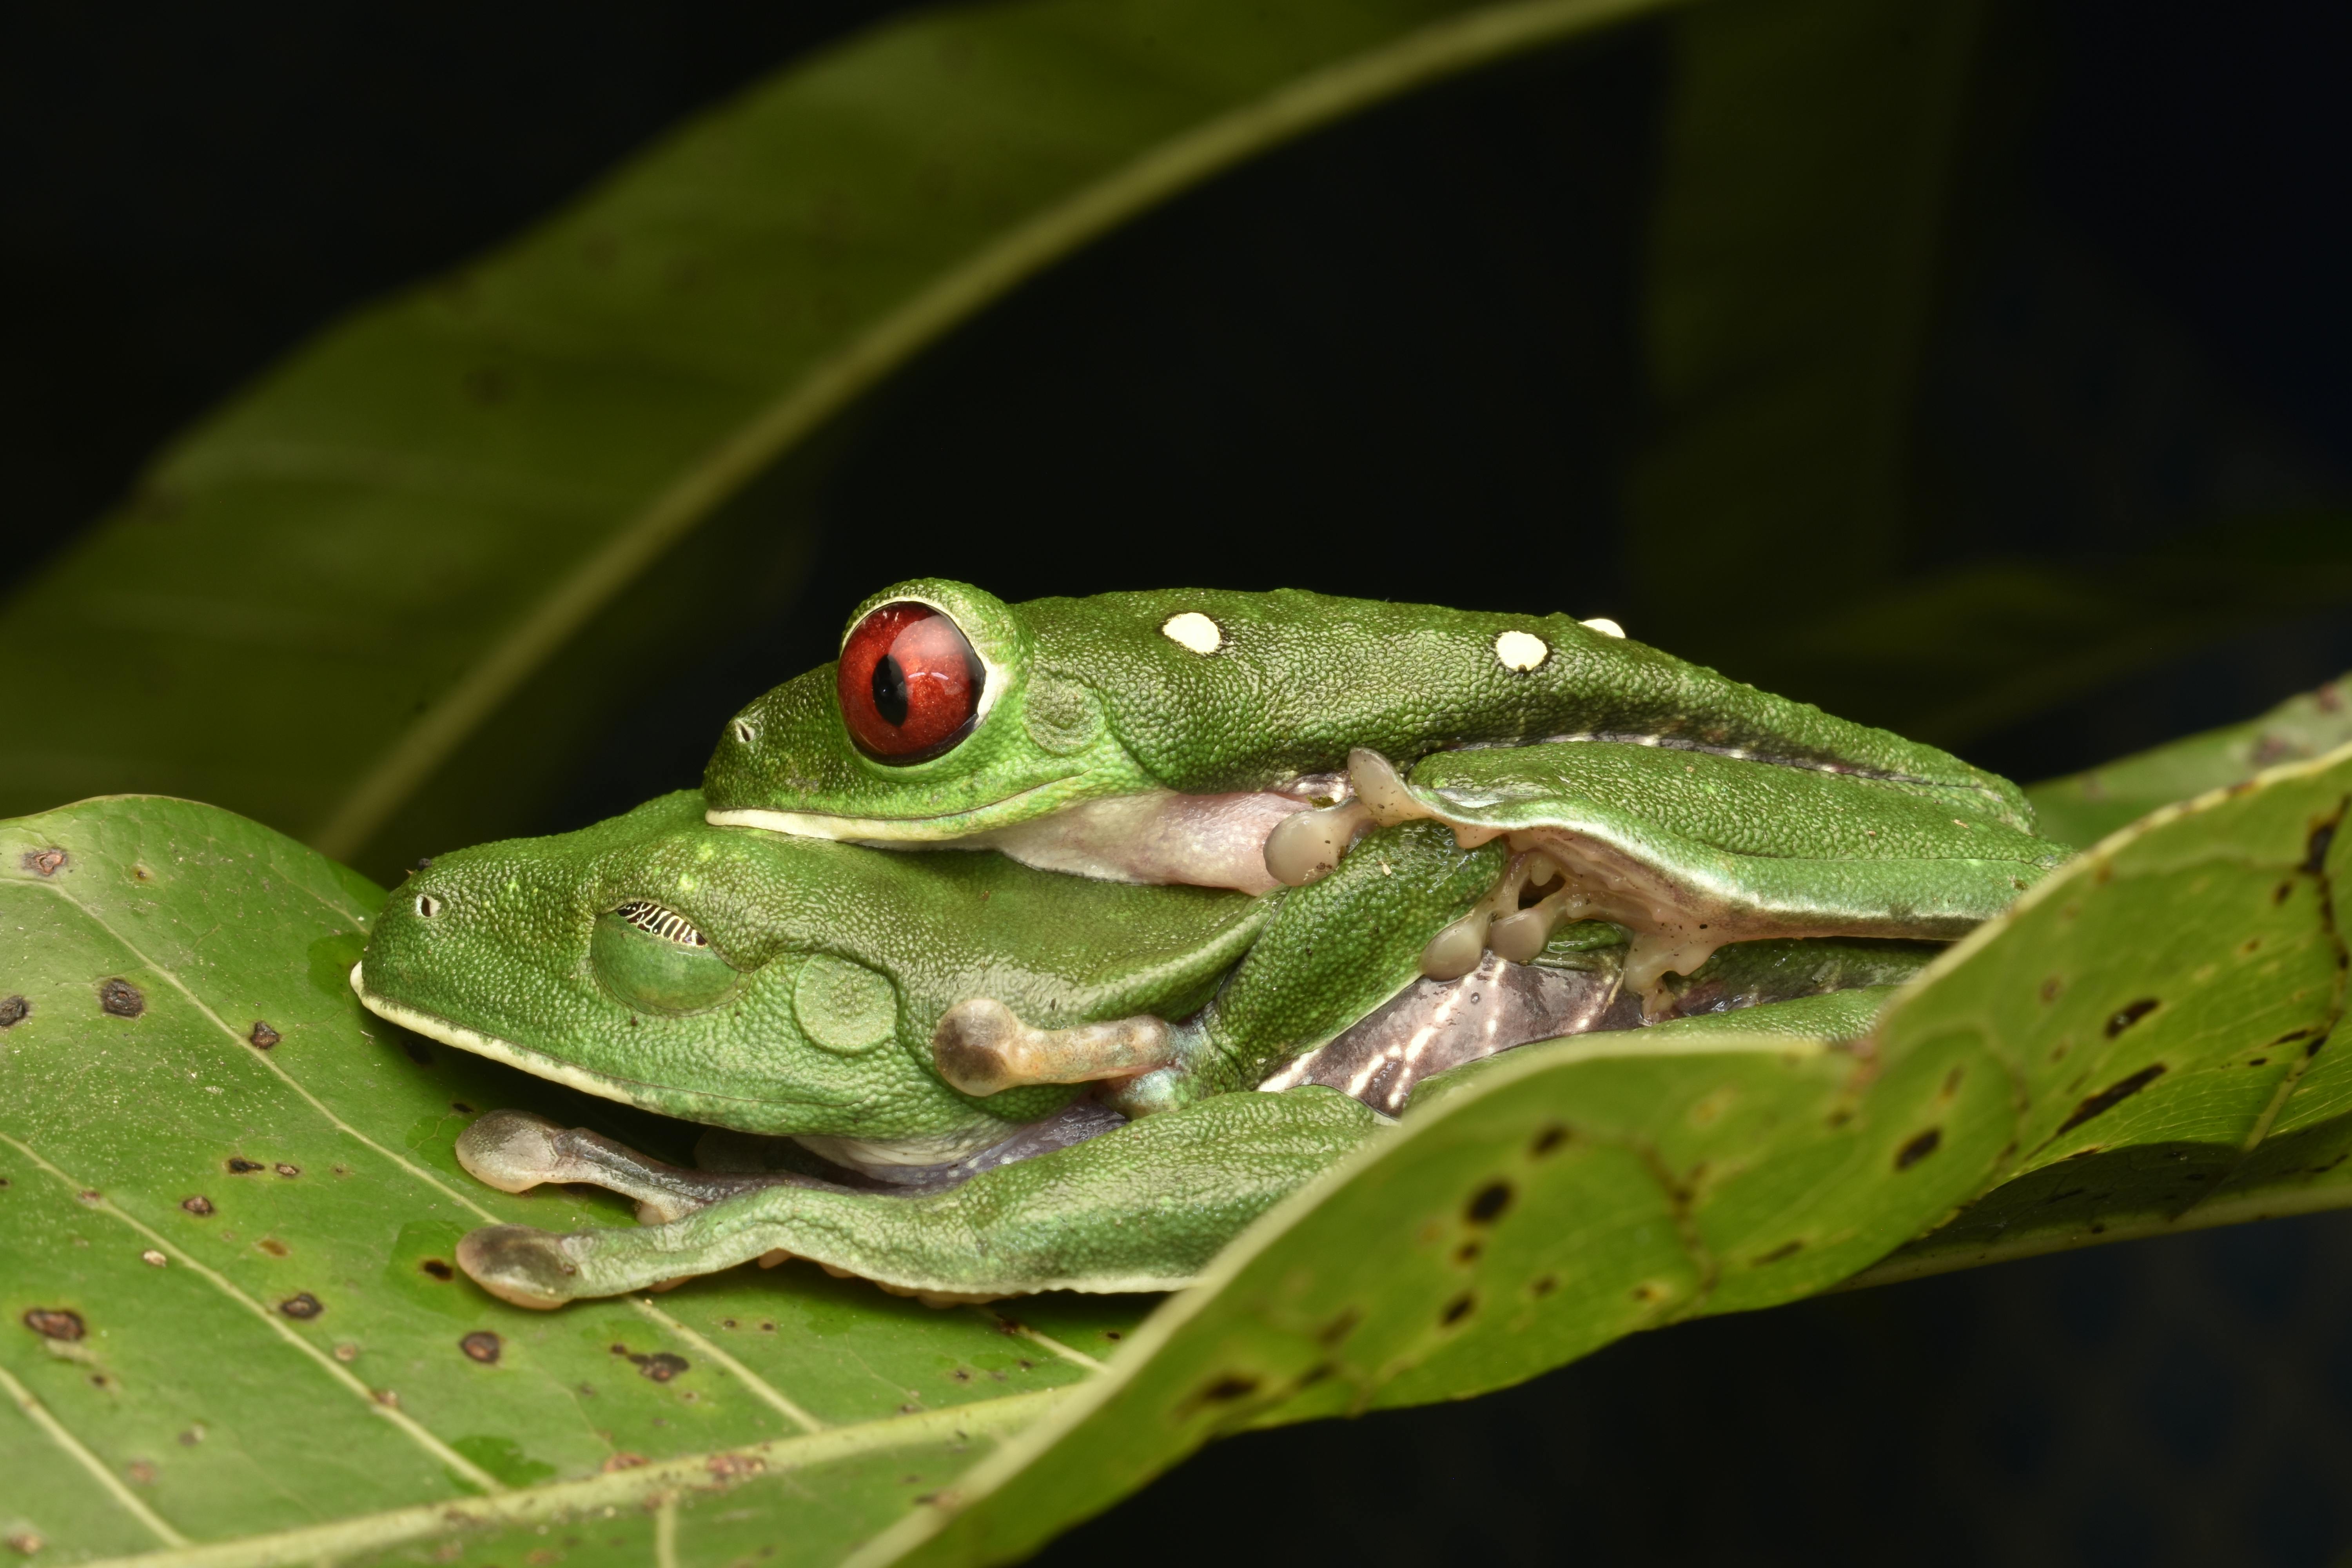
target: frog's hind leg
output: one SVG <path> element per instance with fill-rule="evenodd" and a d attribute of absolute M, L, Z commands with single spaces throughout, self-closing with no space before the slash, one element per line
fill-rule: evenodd
<path fill-rule="evenodd" d="M 1286 1094 L 1227 1094 L 1057 1150 L 990 1169 L 950 1187 L 897 1193 L 853 1191 L 832 1184 L 772 1184 L 734 1194 L 667 1224 L 554 1234 L 516 1225 L 474 1230 L 457 1247 L 457 1262 L 485 1289 L 518 1306 L 550 1309 L 571 1300 L 630 1292 L 724 1268 L 781 1251 L 930 1300 L 975 1300 L 1048 1289 L 1096 1291 L 1165 1290 L 1191 1283 L 1215 1251 L 1250 1221 L 1357 1144 L 1379 1124 L 1371 1110 L 1327 1089 L 1307 1088 Z"/>

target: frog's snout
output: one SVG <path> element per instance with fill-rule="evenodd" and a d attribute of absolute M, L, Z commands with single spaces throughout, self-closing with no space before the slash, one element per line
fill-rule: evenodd
<path fill-rule="evenodd" d="M 511 1304 L 533 1310 L 549 1310 L 565 1304 L 573 1296 L 578 1267 L 564 1251 L 564 1237 L 520 1225 L 497 1225 L 476 1229 L 460 1239 L 456 1252 L 459 1267 L 485 1290 Z"/>

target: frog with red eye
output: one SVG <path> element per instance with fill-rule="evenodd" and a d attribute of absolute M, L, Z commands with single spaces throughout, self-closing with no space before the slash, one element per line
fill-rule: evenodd
<path fill-rule="evenodd" d="M 1488 951 L 1524 963 L 1563 921 L 1604 919 L 1631 933 L 1628 981 L 1654 1002 L 1664 975 L 1692 973 L 1726 942 L 1811 937 L 1955 938 L 1998 911 L 2068 853 L 2034 832 L 2032 812 L 2015 785 L 1941 751 L 1772 695 L 1630 639 L 1613 623 L 1336 598 L 1297 591 L 1161 590 L 1008 604 L 963 583 L 922 578 L 882 589 L 851 615 L 838 661 L 771 689 L 730 721 L 705 773 L 710 822 L 880 847 L 993 849 L 1034 867 L 1104 879 L 1266 890 L 1325 877 L 1368 830 L 1418 819 L 1444 823 L 1465 849 L 1504 838 L 1512 853 L 1489 898 L 1430 943 L 1423 969 L 1434 979 L 1464 974 Z"/>

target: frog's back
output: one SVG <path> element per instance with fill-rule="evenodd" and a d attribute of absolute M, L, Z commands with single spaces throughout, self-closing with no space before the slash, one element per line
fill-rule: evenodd
<path fill-rule="evenodd" d="M 1351 748 L 1365 747 L 1402 761 L 1452 749 L 1592 739 L 1634 742 L 1951 787 L 1978 797 L 2010 826 L 2029 826 L 2032 816 L 2015 785 L 1939 750 L 1770 694 L 1567 615 L 1534 616 L 1335 597 L 1294 589 L 1258 593 L 1174 589 L 1030 601 L 1014 607 L 1034 634 L 1037 667 L 1093 688 L 1127 751 L 1167 787 L 1192 795 L 1256 788 L 1343 765 Z"/>

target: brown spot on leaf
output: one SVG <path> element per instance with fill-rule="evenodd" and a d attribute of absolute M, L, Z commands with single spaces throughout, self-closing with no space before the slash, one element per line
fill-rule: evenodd
<path fill-rule="evenodd" d="M 2274 905 L 2283 905 L 2292 895 L 2294 884 L 2291 880 L 2280 882 L 2273 890 L 2273 899 Z"/>
<path fill-rule="evenodd" d="M 1458 1263 L 1465 1265 L 1475 1262 L 1481 1254 L 1482 1248 L 1479 1243 L 1475 1239 L 1465 1243 L 1455 1252 L 1455 1259 Z"/>
<path fill-rule="evenodd" d="M 68 863 L 69 857 L 67 851 L 58 847 L 24 851 L 19 858 L 23 868 L 43 878 L 52 877 Z"/>
<path fill-rule="evenodd" d="M 144 997 L 138 988 L 119 976 L 102 981 L 97 990 L 101 1011 L 107 1015 L 127 1018 L 137 1018 L 145 1009 Z"/>
<path fill-rule="evenodd" d="M 1756 1267 L 1767 1266 L 1784 1260 L 1799 1252 L 1805 1246 L 1801 1239 L 1789 1241 L 1757 1258 L 1754 1261 Z"/>
<path fill-rule="evenodd" d="M 1480 1189 L 1471 1199 L 1465 1210 L 1465 1221 L 1475 1225 L 1486 1225 L 1493 1222 L 1507 1209 L 1513 1199 L 1513 1189 L 1508 1183 L 1496 1181 Z"/>
<path fill-rule="evenodd" d="M 420 1270 L 436 1280 L 446 1282 L 454 1279 L 456 1271 L 451 1263 L 437 1258 L 429 1258 L 420 1261 Z"/>
<path fill-rule="evenodd" d="M 256 1244 L 257 1248 L 274 1257 L 282 1258 L 289 1256 L 289 1250 L 284 1242 L 273 1237 L 266 1237 Z"/>
<path fill-rule="evenodd" d="M 631 1355 L 627 1358 L 637 1366 L 641 1374 L 658 1383 L 667 1383 L 689 1371 L 690 1364 L 685 1358 L 670 1352 L 655 1352 L 643 1355 Z"/>
<path fill-rule="evenodd" d="M 346 1342 L 336 1344 L 331 1352 L 337 1361 L 348 1363 L 355 1361 L 361 1352 L 359 1348 L 356 1344 Z"/>
<path fill-rule="evenodd" d="M 601 1472 L 608 1474 L 641 1467 L 648 1462 L 645 1457 L 635 1453 L 623 1451 L 611 1454 L 600 1466 Z"/>
<path fill-rule="evenodd" d="M 314 1320 L 322 1314 L 324 1307 L 310 1292 L 300 1292 L 279 1302 L 278 1310 L 286 1317 L 299 1321 Z"/>
<path fill-rule="evenodd" d="M 2158 1063 L 2143 1068 L 2105 1089 L 2084 1100 L 2057 1131 L 2063 1134 L 2097 1116 L 2140 1091 L 2168 1070 L 2165 1064 Z"/>
<path fill-rule="evenodd" d="M 1442 1310 L 1440 1316 L 1441 1326 L 1452 1327 L 1459 1323 L 1474 1311 L 1476 1304 L 1474 1293 L 1465 1292 L 1450 1300 Z"/>
<path fill-rule="evenodd" d="M 291 1179 L 300 1175 L 300 1168 L 289 1163 L 280 1162 L 274 1164 L 273 1169 L 282 1178 Z"/>
<path fill-rule="evenodd" d="M 2044 979 L 2041 984 L 2039 990 L 2040 998 L 2045 1005 L 2054 1003 L 2063 989 L 2063 984 L 2060 977 L 2053 975 Z"/>
<path fill-rule="evenodd" d="M 459 1347 L 464 1354 L 480 1364 L 495 1364 L 500 1360 L 503 1346 L 501 1337 L 494 1331 L 478 1331 L 463 1336 L 459 1342 Z"/>
<path fill-rule="evenodd" d="M 0 999 L 0 1031 L 12 1027 L 28 1016 L 32 1009 L 29 1001 L 21 994 L 12 994 Z"/>
<path fill-rule="evenodd" d="M 415 1035 L 404 1031 L 400 1031 L 400 1041 L 406 1055 L 416 1064 L 421 1066 L 431 1065 L 432 1055 L 423 1040 Z"/>
<path fill-rule="evenodd" d="M 1956 1066 L 1948 1072 L 1939 1091 L 1939 1099 L 1948 1101 L 1954 1099 L 1965 1078 L 1965 1067 Z"/>
<path fill-rule="evenodd" d="M 183 1199 L 179 1205 L 184 1211 L 199 1217 L 208 1216 L 215 1213 L 215 1206 L 207 1197 L 201 1194 L 194 1194 Z"/>
<path fill-rule="evenodd" d="M 1202 1387 L 1189 1403 L 1194 1405 L 1225 1404 L 1247 1397 L 1258 1389 L 1260 1383 L 1256 1377 L 1236 1373 L 1227 1373 L 1217 1377 Z"/>
<path fill-rule="evenodd" d="M 1547 1274 L 1537 1279 L 1530 1283 L 1529 1289 L 1531 1294 L 1538 1299 L 1548 1295 L 1557 1289 L 1558 1282 L 1556 1276 Z"/>
<path fill-rule="evenodd" d="M 2113 1039 L 2161 1005 L 2156 998 L 2142 998 L 2130 1003 L 2109 1017 L 2103 1029 L 2106 1038 Z"/>
<path fill-rule="evenodd" d="M 1320 1329 L 1317 1335 L 1318 1342 L 1328 1348 L 1335 1346 L 1343 1342 L 1360 1324 L 1362 1314 L 1359 1308 L 1350 1306 L 1344 1309 Z"/>
<path fill-rule="evenodd" d="M 246 1174 L 268 1169 L 264 1163 L 249 1160 L 240 1156 L 231 1156 L 225 1163 L 226 1169 L 232 1174 Z"/>
<path fill-rule="evenodd" d="M 1933 1153 L 1941 1146 L 1940 1128 L 1931 1128 L 1918 1134 L 1905 1143 L 1895 1155 L 1894 1167 L 1898 1171 L 1906 1170 Z"/>
<path fill-rule="evenodd" d="M 131 1462 L 126 1468 L 126 1474 L 132 1482 L 141 1485 L 152 1485 L 158 1477 L 156 1469 L 152 1462 L 143 1459 L 138 1459 Z"/>
<path fill-rule="evenodd" d="M 1570 1131 L 1564 1124 L 1553 1123 L 1538 1131 L 1530 1144 L 1530 1157 L 1541 1158 L 1551 1154 L 1570 1138 Z"/>
<path fill-rule="evenodd" d="M 471 1115 L 475 1113 L 474 1108 L 466 1102 L 454 1100 L 450 1102 L 452 1111 L 463 1115 Z"/>
<path fill-rule="evenodd" d="M 2314 827 L 2307 840 L 2305 858 L 2297 868 L 2307 874 L 2319 877 L 2324 871 L 2326 860 L 2338 826 L 2338 821 L 2331 820 Z"/>
<path fill-rule="evenodd" d="M 9 1548 L 22 1555 L 30 1556 L 41 1551 L 47 1542 L 37 1531 L 29 1530 L 19 1530 L 1 1538 Z"/>
<path fill-rule="evenodd" d="M 86 1324 L 79 1313 L 69 1310 L 33 1308 L 24 1311 L 21 1320 L 26 1327 L 46 1338 L 64 1342 L 77 1342 L 86 1337 Z"/>
<path fill-rule="evenodd" d="M 249 1043 L 258 1049 L 269 1050 L 281 1042 L 282 1035 L 266 1022 L 257 1020 L 252 1026 L 248 1037 Z"/>

